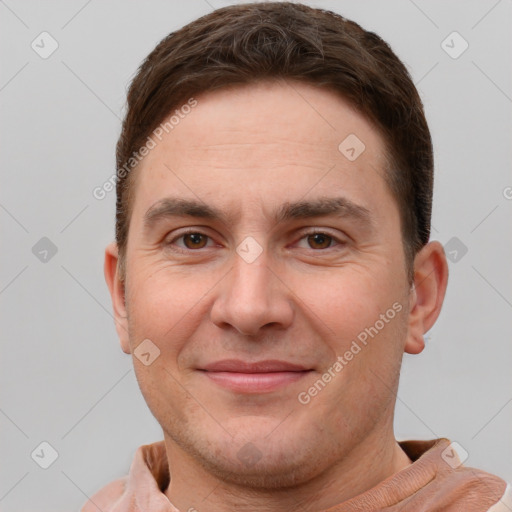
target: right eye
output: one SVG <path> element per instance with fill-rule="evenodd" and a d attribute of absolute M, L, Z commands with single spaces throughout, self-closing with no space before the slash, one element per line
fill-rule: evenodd
<path fill-rule="evenodd" d="M 176 252 L 189 253 L 207 247 L 207 242 L 212 239 L 207 235 L 196 230 L 189 230 L 176 236 L 170 240 L 165 242 L 165 246 Z M 181 240 L 183 244 L 174 243 Z"/>

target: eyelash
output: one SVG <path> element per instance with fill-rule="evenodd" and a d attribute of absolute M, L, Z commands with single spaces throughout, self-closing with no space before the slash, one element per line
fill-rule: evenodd
<path fill-rule="evenodd" d="M 299 241 L 303 240 L 305 238 L 319 234 L 324 235 L 331 239 L 331 243 L 335 243 L 338 245 L 342 246 L 346 245 L 346 242 L 341 240 L 325 231 L 319 230 L 314 230 L 303 233 Z M 202 232 L 195 229 L 190 229 L 184 232 L 183 232 L 169 241 L 164 244 L 169 247 L 175 243 L 178 240 L 189 234 L 197 234 L 206 237 L 210 240 L 213 240 L 209 236 Z M 193 252 L 199 252 L 204 248 L 193 250 L 195 249 L 185 249 L 176 246 L 172 248 L 173 251 L 184 254 L 189 254 Z M 310 249 L 316 252 L 324 252 L 330 249 L 335 248 L 331 246 L 324 249 Z"/>

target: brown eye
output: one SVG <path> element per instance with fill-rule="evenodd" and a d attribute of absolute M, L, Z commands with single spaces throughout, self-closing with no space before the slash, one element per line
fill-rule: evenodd
<path fill-rule="evenodd" d="M 307 236 L 308 243 L 312 249 L 322 249 L 329 248 L 331 243 L 333 239 L 332 237 L 323 233 L 315 233 Z"/>
<path fill-rule="evenodd" d="M 200 249 L 206 246 L 207 241 L 208 237 L 200 233 L 188 233 L 182 236 L 184 244 L 188 249 Z"/>

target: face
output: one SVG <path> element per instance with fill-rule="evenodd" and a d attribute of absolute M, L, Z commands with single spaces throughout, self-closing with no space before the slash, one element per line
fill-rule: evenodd
<path fill-rule="evenodd" d="M 352 451 L 392 428 L 394 401 L 402 355 L 407 344 L 410 297 L 397 205 L 385 182 L 384 142 L 373 126 L 334 93 L 304 84 L 265 83 L 226 89 L 196 97 L 197 105 L 151 150 L 135 173 L 135 192 L 126 253 L 126 331 L 119 330 L 124 351 L 131 352 L 138 381 L 150 409 L 162 427 L 168 444 L 184 451 L 210 471 L 230 481 L 261 485 L 296 484 L 324 471 Z"/>

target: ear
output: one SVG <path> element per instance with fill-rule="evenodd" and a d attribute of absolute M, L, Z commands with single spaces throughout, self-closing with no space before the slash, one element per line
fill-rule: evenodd
<path fill-rule="evenodd" d="M 128 329 L 128 325 L 125 298 L 125 288 L 124 283 L 120 280 L 118 249 L 117 243 L 113 242 L 105 248 L 104 273 L 106 282 L 108 286 L 112 300 L 116 330 L 117 331 L 122 349 L 127 354 L 131 353 L 129 342 Z"/>
<path fill-rule="evenodd" d="M 408 330 L 405 352 L 412 354 L 420 353 L 425 346 L 423 335 L 433 326 L 439 315 L 445 295 L 448 278 L 448 265 L 443 246 L 438 241 L 430 242 L 417 253 L 414 263 L 414 282 L 410 294 Z"/>

